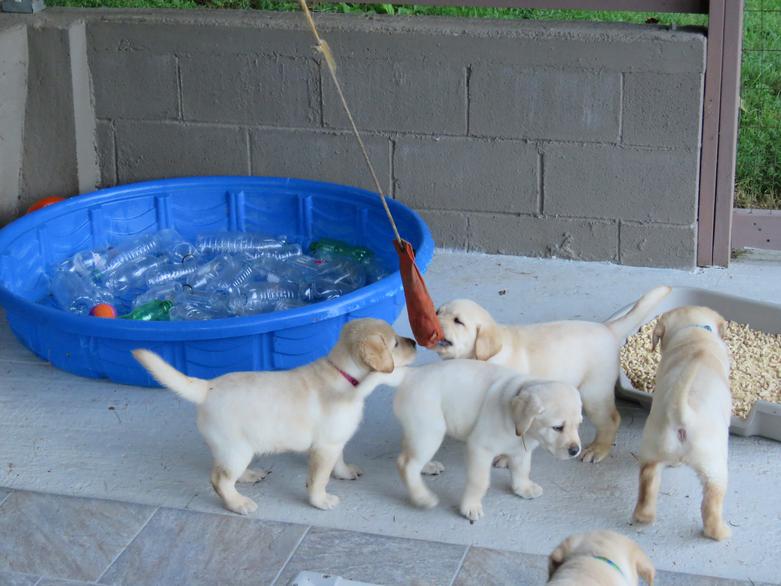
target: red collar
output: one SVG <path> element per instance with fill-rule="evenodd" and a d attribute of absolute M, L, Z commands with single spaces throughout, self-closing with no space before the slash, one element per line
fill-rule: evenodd
<path fill-rule="evenodd" d="M 326 361 L 337 370 L 353 387 L 357 387 L 361 382 L 355 378 L 348 373 L 344 371 L 334 364 L 330 359 Z"/>

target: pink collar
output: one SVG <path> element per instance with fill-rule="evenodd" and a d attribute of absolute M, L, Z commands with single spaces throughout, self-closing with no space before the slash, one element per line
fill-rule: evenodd
<path fill-rule="evenodd" d="M 355 378 L 348 373 L 344 371 L 334 364 L 330 359 L 326 361 L 337 370 L 353 387 L 357 387 L 361 382 Z"/>

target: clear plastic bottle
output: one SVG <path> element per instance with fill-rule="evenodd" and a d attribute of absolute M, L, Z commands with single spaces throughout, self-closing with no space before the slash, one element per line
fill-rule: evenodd
<path fill-rule="evenodd" d="M 227 295 L 221 292 L 201 292 L 197 291 L 189 292 L 185 291 L 174 297 L 174 304 L 170 314 L 170 319 L 175 320 L 204 320 L 228 317 L 230 313 L 227 306 Z"/>
<path fill-rule="evenodd" d="M 140 291 L 147 288 L 147 276 L 160 270 L 167 265 L 167 259 L 155 256 L 151 256 L 130 261 L 117 268 L 108 278 L 105 283 L 108 289 L 117 294 L 123 294 L 128 291 Z"/>
<path fill-rule="evenodd" d="M 146 234 L 140 237 L 121 243 L 114 247 L 109 248 L 108 253 L 108 262 L 104 272 L 110 276 L 121 267 L 126 264 L 152 255 L 157 251 L 163 240 L 159 233 Z"/>
<path fill-rule="evenodd" d="M 212 290 L 218 288 L 219 284 L 227 282 L 230 278 L 239 268 L 239 260 L 233 257 L 223 255 L 215 258 L 203 264 L 197 265 L 196 270 L 191 274 L 187 275 L 184 280 L 185 288 L 193 290 Z"/>
<path fill-rule="evenodd" d="M 169 282 L 154 286 L 134 298 L 132 304 L 132 308 L 134 309 L 151 301 L 158 300 L 166 300 L 173 301 L 178 295 L 182 293 L 183 289 L 182 285 L 178 282 Z"/>
<path fill-rule="evenodd" d="M 186 262 L 188 263 L 166 264 L 162 265 L 153 270 L 148 271 L 146 275 L 146 286 L 150 288 L 163 284 L 183 280 L 194 273 L 198 270 L 198 265 L 194 262 Z"/>
<path fill-rule="evenodd" d="M 249 253 L 256 253 L 262 251 L 268 251 L 280 248 L 285 244 L 286 240 L 284 236 L 275 238 L 271 238 L 265 235 L 250 233 L 223 233 L 215 235 L 199 236 L 196 242 L 196 247 L 200 253 L 215 254 L 227 254 L 244 252 Z"/>
<path fill-rule="evenodd" d="M 276 248 L 247 251 L 246 254 L 253 259 L 268 258 L 278 260 L 285 260 L 294 257 L 301 256 L 303 253 L 301 245 L 296 243 L 288 243 Z"/>
<path fill-rule="evenodd" d="M 299 300 L 299 289 L 294 283 L 266 283 L 255 285 L 237 293 L 232 294 L 228 302 L 228 309 L 235 315 L 247 315 L 272 311 L 276 309 L 278 303 L 284 301 L 292 302 Z"/>
<path fill-rule="evenodd" d="M 183 240 L 175 243 L 167 250 L 167 255 L 171 262 L 182 264 L 191 264 L 197 261 L 199 253 L 195 246 L 189 242 Z"/>
<path fill-rule="evenodd" d="M 98 287 L 93 282 L 74 271 L 57 271 L 53 276 L 51 282 L 51 294 L 61 309 L 80 314 L 86 314 L 96 305 L 103 303 L 113 304 L 114 300 L 109 292 Z"/>
<path fill-rule="evenodd" d="M 320 273 L 302 291 L 302 297 L 305 301 L 312 302 L 327 300 L 336 298 L 360 288 L 366 284 L 366 274 L 362 264 L 342 260 L 340 261 L 329 261 L 323 265 Z"/>

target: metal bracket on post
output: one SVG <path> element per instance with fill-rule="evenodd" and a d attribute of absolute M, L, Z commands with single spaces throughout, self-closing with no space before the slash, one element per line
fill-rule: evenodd
<path fill-rule="evenodd" d="M 42 11 L 46 6 L 44 0 L 2 0 L 2 11 L 12 13 L 34 13 Z"/>

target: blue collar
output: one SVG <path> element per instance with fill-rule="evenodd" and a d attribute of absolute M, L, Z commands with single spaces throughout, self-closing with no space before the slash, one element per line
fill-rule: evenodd
<path fill-rule="evenodd" d="M 592 555 L 591 557 L 597 560 L 599 560 L 605 563 L 621 574 L 626 582 L 626 577 L 620 567 L 614 562 L 608 558 L 603 556 Z"/>

